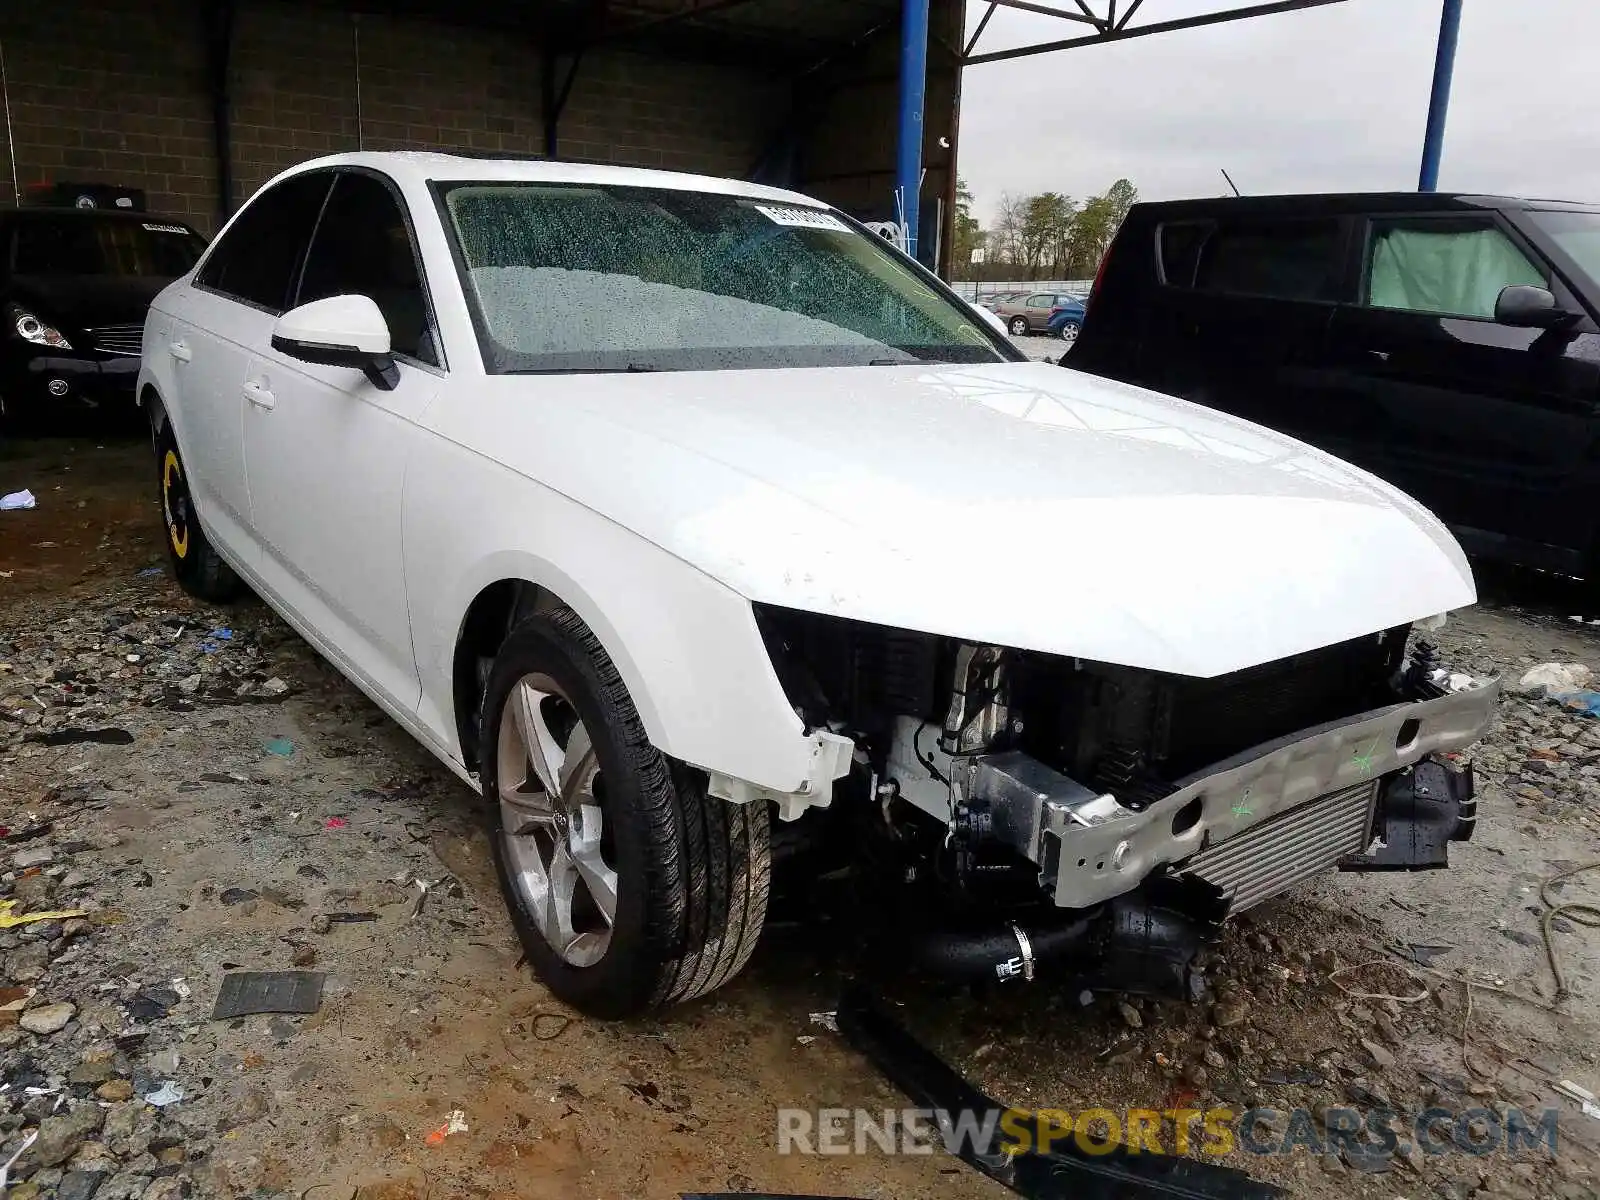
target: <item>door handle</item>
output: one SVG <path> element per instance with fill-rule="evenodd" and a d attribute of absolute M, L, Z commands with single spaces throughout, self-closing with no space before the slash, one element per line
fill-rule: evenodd
<path fill-rule="evenodd" d="M 275 396 L 265 385 L 254 381 L 248 381 L 243 384 L 242 389 L 245 398 L 258 407 L 270 410 L 276 405 Z"/>
<path fill-rule="evenodd" d="M 192 361 L 192 352 L 185 342 L 181 340 L 175 340 L 169 343 L 169 352 L 175 361 L 186 363 Z"/>

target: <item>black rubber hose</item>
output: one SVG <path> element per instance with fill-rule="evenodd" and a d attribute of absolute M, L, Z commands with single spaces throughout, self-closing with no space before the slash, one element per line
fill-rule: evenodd
<path fill-rule="evenodd" d="M 1037 967 L 1097 951 L 1105 930 L 1104 911 L 1097 911 L 1087 916 L 1062 925 L 1032 926 L 1008 923 L 984 926 L 978 929 L 925 931 L 915 934 L 903 945 L 913 964 L 931 973 L 957 979 L 995 981 L 1003 977 L 996 970 L 1001 964 L 1026 957 L 1016 931 L 1019 927 L 1027 941 L 1033 965 Z"/>

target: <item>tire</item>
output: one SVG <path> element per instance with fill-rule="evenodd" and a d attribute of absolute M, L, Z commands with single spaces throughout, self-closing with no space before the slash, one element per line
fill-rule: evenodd
<path fill-rule="evenodd" d="M 1011 319 L 1008 323 L 1009 330 L 1012 335 L 1017 337 L 1026 336 L 1029 332 L 1029 325 L 1027 319 L 1020 316 Z"/>
<path fill-rule="evenodd" d="M 1069 343 L 1075 343 L 1081 331 L 1081 326 L 1077 321 L 1065 321 L 1057 332 L 1057 336 Z"/>
<path fill-rule="evenodd" d="M 747 963 L 764 927 L 770 883 L 770 809 L 764 802 L 736 805 L 710 797 L 700 774 L 675 764 L 651 745 L 618 673 L 599 641 L 570 609 L 528 617 L 513 629 L 494 660 L 479 725 L 484 808 L 497 873 L 512 920 L 535 974 L 560 1000 L 593 1017 L 615 1019 L 701 997 L 730 981 Z M 529 746 L 544 745 L 545 776 L 567 793 L 553 804 Z"/>
<path fill-rule="evenodd" d="M 226 602 L 237 595 L 241 586 L 237 575 L 209 543 L 194 508 L 182 459 L 169 420 L 156 437 L 158 497 L 166 530 L 166 546 L 174 575 L 185 591 L 201 599 L 216 603 Z"/>

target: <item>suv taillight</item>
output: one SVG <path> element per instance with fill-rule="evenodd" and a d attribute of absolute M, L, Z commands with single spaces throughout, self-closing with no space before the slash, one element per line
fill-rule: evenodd
<path fill-rule="evenodd" d="M 1085 300 L 1085 310 L 1091 305 L 1101 285 L 1111 254 L 1109 246 L 1101 258 L 1089 295 Z"/>

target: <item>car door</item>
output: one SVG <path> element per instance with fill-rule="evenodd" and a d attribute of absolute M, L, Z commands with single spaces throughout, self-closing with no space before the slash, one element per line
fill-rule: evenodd
<path fill-rule="evenodd" d="M 1501 289 L 1516 283 L 1554 289 L 1561 305 L 1577 313 L 1582 309 L 1535 251 L 1494 213 L 1454 213 L 1371 217 L 1362 233 L 1360 303 L 1342 307 L 1332 324 L 1331 351 L 1339 380 L 1333 407 L 1351 436 L 1350 456 L 1415 496 L 1455 528 L 1468 548 L 1540 563 L 1550 547 L 1586 554 L 1595 524 L 1592 501 L 1574 493 L 1580 475 L 1595 455 L 1600 372 L 1591 355 L 1568 352 L 1590 324 L 1545 330 L 1498 324 L 1493 313 Z M 1549 558 L 1547 566 L 1578 565 Z"/>
<path fill-rule="evenodd" d="M 163 398 L 174 425 L 190 488 L 210 539 L 248 569 L 256 567 L 260 557 L 251 523 L 243 444 L 244 399 L 241 392 L 250 353 L 268 334 L 277 316 L 282 312 L 332 177 L 324 171 L 289 178 L 256 195 L 231 223 L 203 261 L 191 283 L 169 292 L 152 328 L 159 352 L 171 359 L 174 394 Z"/>
<path fill-rule="evenodd" d="M 415 243 L 401 198 L 388 181 L 364 170 L 339 170 L 311 242 L 295 297 L 297 305 L 345 293 L 371 297 L 389 326 L 399 380 L 391 391 L 378 387 L 359 369 L 306 363 L 272 348 L 269 329 L 256 341 L 243 381 L 247 402 L 244 439 L 252 518 L 264 548 L 261 573 L 266 585 L 328 641 L 332 652 L 402 708 L 414 710 L 420 692 L 410 636 L 401 546 L 402 492 L 407 461 L 421 434 L 415 423 L 439 388 L 442 360 Z"/>
<path fill-rule="evenodd" d="M 1323 435 L 1318 407 L 1326 387 L 1327 336 L 1337 300 L 1344 294 L 1347 223 L 1336 217 L 1285 218 L 1250 216 L 1163 224 L 1158 233 L 1162 283 L 1150 298 L 1144 357 L 1151 365 L 1153 387 L 1315 442 Z"/>
<path fill-rule="evenodd" d="M 1046 293 L 1035 293 L 1025 297 L 1023 315 L 1026 317 L 1030 331 L 1039 331 L 1045 329 L 1048 323 L 1050 312 L 1054 304 L 1055 295 Z"/>

